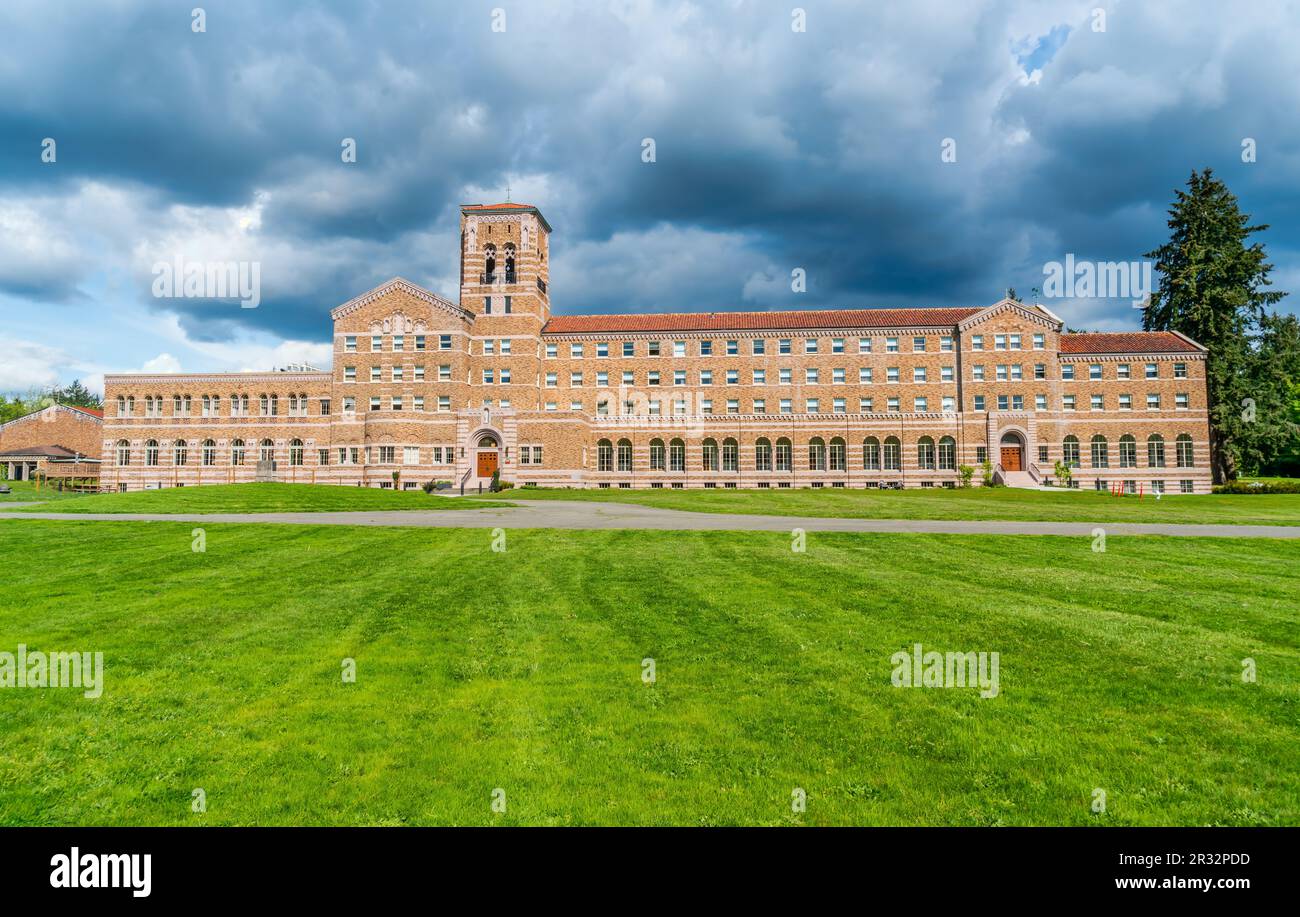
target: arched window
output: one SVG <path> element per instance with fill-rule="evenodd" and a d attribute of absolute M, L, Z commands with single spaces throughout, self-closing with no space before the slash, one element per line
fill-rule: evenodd
<path fill-rule="evenodd" d="M 772 471 L 772 446 L 770 441 L 766 438 L 759 438 L 755 444 L 755 466 L 757 471 Z"/>
<path fill-rule="evenodd" d="M 201 449 L 201 465 L 210 467 L 216 465 L 216 442 L 211 439 L 207 439 L 202 442 Z"/>
<path fill-rule="evenodd" d="M 1119 462 L 1121 468 L 1133 468 L 1137 467 L 1136 451 L 1136 438 L 1131 434 L 1125 434 L 1120 437 L 1119 444 Z"/>
<path fill-rule="evenodd" d="M 157 440 L 151 439 L 145 443 L 145 465 L 150 467 L 157 466 L 159 462 L 159 444 Z"/>
<path fill-rule="evenodd" d="M 597 445 L 598 471 L 607 472 L 613 470 L 613 446 L 610 440 L 606 439 L 601 439 Z"/>
<path fill-rule="evenodd" d="M 1176 439 L 1176 463 L 1178 468 L 1187 468 L 1194 467 L 1194 461 L 1193 442 L 1192 437 L 1188 434 L 1184 433 L 1178 435 Z"/>
<path fill-rule="evenodd" d="M 231 445 L 231 464 L 234 466 L 243 466 L 245 457 L 245 442 L 241 439 L 235 439 Z"/>
<path fill-rule="evenodd" d="M 516 260 L 515 247 L 513 243 L 507 243 L 504 247 L 503 251 L 504 257 L 504 266 L 507 283 L 513 282 L 514 276 L 516 269 Z"/>
<path fill-rule="evenodd" d="M 723 440 L 722 449 L 722 470 L 728 472 L 734 472 L 738 470 L 738 442 L 733 438 L 728 438 Z"/>
<path fill-rule="evenodd" d="M 262 439 L 259 445 L 259 460 L 265 462 L 270 462 L 274 460 L 274 444 L 272 440 L 268 439 Z"/>
<path fill-rule="evenodd" d="M 718 471 L 718 448 L 716 440 L 707 437 L 702 444 L 702 466 L 704 471 Z"/>
<path fill-rule="evenodd" d="M 901 469 L 901 443 L 897 437 L 891 436 L 886 438 L 883 444 L 883 461 L 884 469 L 896 471 Z"/>
<path fill-rule="evenodd" d="M 116 464 L 120 467 L 124 467 L 130 464 L 130 442 L 124 439 L 118 441 L 116 445 Z"/>
<path fill-rule="evenodd" d="M 498 449 L 498 443 L 496 438 L 491 435 L 483 435 L 478 442 L 478 449 Z"/>
<path fill-rule="evenodd" d="M 868 437 L 864 440 L 863 447 L 863 465 L 866 470 L 880 470 L 881 466 L 881 460 L 880 441 L 875 437 Z"/>
<path fill-rule="evenodd" d="M 1079 442 L 1076 436 L 1072 434 L 1065 437 L 1062 444 L 1063 462 L 1067 466 L 1076 468 L 1080 466 L 1080 453 Z"/>
<path fill-rule="evenodd" d="M 955 470 L 956 466 L 956 458 L 955 439 L 950 436 L 943 436 L 938 443 L 938 468 L 941 470 Z"/>
<path fill-rule="evenodd" d="M 289 458 L 289 464 L 292 466 L 303 466 L 303 441 L 300 439 L 294 439 L 290 441 Z"/>
<path fill-rule="evenodd" d="M 775 455 L 775 470 L 779 472 L 788 472 L 792 470 L 793 454 L 792 442 L 789 438 L 782 437 L 777 440 Z"/>
<path fill-rule="evenodd" d="M 623 472 L 632 471 L 632 466 L 633 456 L 632 443 L 626 439 L 619 439 L 617 446 L 617 467 L 618 471 Z"/>
<path fill-rule="evenodd" d="M 661 471 L 665 470 L 665 447 L 664 442 L 658 438 L 650 440 L 650 469 Z"/>
<path fill-rule="evenodd" d="M 918 467 L 921 469 L 933 470 L 935 467 L 935 447 L 934 440 L 928 436 L 923 436 L 918 441 L 917 445 Z"/>
<path fill-rule="evenodd" d="M 1148 467 L 1161 468 L 1165 467 L 1165 459 L 1164 442 L 1163 437 L 1159 434 L 1153 434 L 1149 436 L 1147 444 L 1148 450 Z"/>
<path fill-rule="evenodd" d="M 685 463 L 685 445 L 683 440 L 674 438 L 669 445 L 669 470 L 673 472 L 680 472 L 684 471 Z"/>
<path fill-rule="evenodd" d="M 490 283 L 496 269 L 496 248 L 494 244 L 489 243 L 484 247 L 485 259 L 485 272 Z"/>
<path fill-rule="evenodd" d="M 1108 455 L 1108 442 L 1104 435 L 1098 434 L 1092 437 L 1090 442 L 1091 450 L 1091 464 L 1093 468 L 1109 468 Z"/>
<path fill-rule="evenodd" d="M 809 470 L 820 471 L 826 470 L 826 449 L 825 442 L 819 437 L 814 437 L 810 442 L 808 448 Z"/>
<path fill-rule="evenodd" d="M 187 445 L 185 440 L 176 440 L 173 445 L 173 464 L 176 466 L 183 466 L 187 464 Z"/>
<path fill-rule="evenodd" d="M 845 471 L 847 459 L 846 454 L 846 444 L 845 440 L 839 437 L 835 437 L 830 441 L 829 448 L 829 468 L 833 471 Z"/>

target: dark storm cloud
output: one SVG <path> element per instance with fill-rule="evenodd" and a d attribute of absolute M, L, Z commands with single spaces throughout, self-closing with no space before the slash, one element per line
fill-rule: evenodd
<path fill-rule="evenodd" d="M 831 305 L 978 304 L 1042 283 L 1042 264 L 1072 251 L 1083 259 L 1132 259 L 1160 242 L 1171 192 L 1193 168 L 1216 165 L 1259 220 L 1276 224 L 1267 241 L 1279 265 L 1295 274 L 1296 126 L 1278 113 L 1295 109 L 1294 26 L 1270 3 L 1230 14 L 1210 3 L 1112 9 L 1105 33 L 1090 29 L 1090 5 L 1017 3 L 881 5 L 806 3 L 808 32 L 791 32 L 790 8 L 770 3 L 256 3 L 209 3 L 205 35 L 190 32 L 190 4 L 140 1 L 105 7 L 18 3 L 0 12 L 0 192 L 11 202 L 73 194 L 86 183 L 139 189 L 140 211 L 124 222 L 151 244 L 118 237 L 121 252 L 157 253 L 201 234 L 193 226 L 221 208 L 255 209 L 255 229 L 242 249 L 263 261 L 263 308 L 233 313 L 185 301 L 166 301 L 194 339 L 221 339 L 243 326 L 320 339 L 326 310 L 397 273 L 455 296 L 458 204 L 468 195 L 495 200 L 511 181 L 514 199 L 539 204 L 554 227 L 553 287 L 556 311 L 698 310 Z M 62 258 L 44 267 L 0 245 L 0 291 L 67 301 L 79 279 Z M 38 162 L 39 142 L 48 135 L 60 143 L 56 168 Z M 1239 141 L 1249 135 L 1262 144 L 1259 163 L 1242 164 Z M 77 245 L 78 235 L 47 205 L 38 213 Z M 1101 311 L 1116 325 L 1134 322 L 1128 302 Z M 339 162 L 342 138 L 357 139 L 359 162 Z M 807 270 L 809 293 L 790 292 L 790 270 Z M 170 205 L 195 208 L 182 233 Z M 940 162 L 940 142 L 957 143 L 957 162 Z M 491 10 L 507 12 L 507 32 L 491 31 Z M 656 141 L 656 163 L 640 159 L 646 136 Z"/>

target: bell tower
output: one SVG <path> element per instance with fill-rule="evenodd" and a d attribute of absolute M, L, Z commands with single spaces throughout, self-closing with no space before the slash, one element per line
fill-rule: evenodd
<path fill-rule="evenodd" d="M 537 207 L 528 204 L 507 202 L 498 204 L 466 204 L 461 207 L 461 306 L 480 316 L 530 316 L 541 325 L 550 318 L 548 282 L 550 226 Z"/>

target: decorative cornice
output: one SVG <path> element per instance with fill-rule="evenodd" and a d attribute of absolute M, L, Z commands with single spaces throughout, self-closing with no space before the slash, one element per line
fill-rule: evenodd
<path fill-rule="evenodd" d="M 1018 302 L 1008 299 L 1004 299 L 983 310 L 959 322 L 957 326 L 958 330 L 963 332 L 969 330 L 973 326 L 1005 311 L 1014 311 L 1057 332 L 1061 332 L 1064 324 L 1058 319 L 1050 318 L 1042 312 L 1031 309 Z"/>
<path fill-rule="evenodd" d="M 330 371 L 307 373 L 289 372 L 212 373 L 208 374 L 170 374 L 166 373 L 152 374 L 135 373 L 125 374 L 108 374 L 104 376 L 105 382 L 111 381 L 118 384 L 168 382 L 204 383 L 233 382 L 329 381 L 333 377 Z"/>
<path fill-rule="evenodd" d="M 452 302 L 401 277 L 396 277 L 331 310 L 331 318 L 336 321 L 371 303 L 390 292 L 397 290 L 404 292 L 452 315 L 466 322 L 472 321 L 473 313 Z"/>

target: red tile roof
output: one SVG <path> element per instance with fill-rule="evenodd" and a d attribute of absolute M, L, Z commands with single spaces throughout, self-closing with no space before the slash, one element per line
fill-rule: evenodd
<path fill-rule="evenodd" d="M 64 406 L 66 407 L 92 415 L 102 419 L 104 415 L 103 409 L 98 409 L 78 406 L 66 405 Z"/>
<path fill-rule="evenodd" d="M 1200 352 L 1200 348 L 1184 338 L 1171 332 L 1121 332 L 1117 333 L 1086 333 L 1062 334 L 1060 340 L 1060 352 L 1071 354 L 1148 353 L 1182 352 L 1191 353 Z"/>
<path fill-rule="evenodd" d="M 509 209 L 538 209 L 533 205 L 525 203 L 511 202 L 494 204 L 469 204 L 461 206 L 463 210 L 486 210 Z"/>
<path fill-rule="evenodd" d="M 929 326 L 952 326 L 981 311 L 983 307 L 958 308 L 792 310 L 765 312 L 736 312 L 582 315 L 552 316 L 542 333 L 563 334 L 638 332 L 789 330 L 833 328 L 883 328 Z"/>

